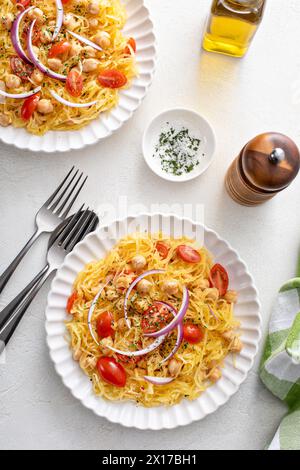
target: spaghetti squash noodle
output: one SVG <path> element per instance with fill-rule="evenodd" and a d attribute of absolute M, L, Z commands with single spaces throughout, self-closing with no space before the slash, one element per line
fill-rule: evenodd
<path fill-rule="evenodd" d="M 242 345 L 237 330 L 239 324 L 234 317 L 234 306 L 237 296 L 236 292 L 228 289 L 228 276 L 224 267 L 214 263 L 211 254 L 203 247 L 197 247 L 195 242 L 184 237 L 177 239 L 158 234 L 135 233 L 121 239 L 103 259 L 89 263 L 76 279 L 73 292 L 68 301 L 67 311 L 71 317 L 66 324 L 73 357 L 91 380 L 95 394 L 110 400 L 131 400 L 146 407 L 161 405 L 173 405 L 185 398 L 193 401 L 210 385 L 220 379 L 224 360 L 228 354 L 240 352 Z M 151 350 L 154 340 L 158 346 Z M 184 303 L 184 292 L 189 293 Z"/>
<path fill-rule="evenodd" d="M 80 129 L 95 119 L 103 112 L 111 110 L 118 102 L 118 95 L 121 88 L 129 86 L 131 81 L 137 74 L 135 56 L 136 46 L 134 38 L 126 38 L 121 31 L 127 19 L 125 7 L 120 0 L 3 0 L 1 4 L 0 37 L 0 125 L 26 128 L 31 134 L 42 135 L 51 130 L 62 131 Z"/>

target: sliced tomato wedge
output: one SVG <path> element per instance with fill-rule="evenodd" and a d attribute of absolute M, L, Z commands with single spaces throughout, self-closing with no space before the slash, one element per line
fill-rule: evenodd
<path fill-rule="evenodd" d="M 52 46 L 49 51 L 48 56 L 50 58 L 54 58 L 65 53 L 69 52 L 71 45 L 68 41 L 62 41 L 60 42 L 52 45 Z"/>
<path fill-rule="evenodd" d="M 136 43 L 135 39 L 131 37 L 128 41 L 127 44 L 127 45 L 124 50 L 124 54 L 127 56 L 130 56 L 132 52 L 130 51 L 136 52 Z"/>
<path fill-rule="evenodd" d="M 116 361 L 113 357 L 107 357 L 103 356 L 98 359 L 97 365 L 97 369 L 101 379 L 108 383 L 118 387 L 124 387 L 126 383 L 126 372 L 123 366 Z"/>
<path fill-rule="evenodd" d="M 23 81 L 28 81 L 28 79 L 31 75 L 33 73 L 34 67 L 33 65 L 27 64 L 21 59 L 15 56 L 10 58 L 10 66 L 13 73 L 13 74 L 18 76 Z"/>
<path fill-rule="evenodd" d="M 151 333 L 159 330 L 166 326 L 169 322 L 170 323 L 173 317 L 168 308 L 158 302 L 154 302 L 143 314 L 143 318 L 141 322 L 141 326 L 145 334 L 146 333 Z"/>
<path fill-rule="evenodd" d="M 24 121 L 28 121 L 32 116 L 36 109 L 40 98 L 40 94 L 38 93 L 34 95 L 33 95 L 28 98 L 26 98 L 22 106 L 21 111 L 21 116 Z"/>
<path fill-rule="evenodd" d="M 70 296 L 68 299 L 66 309 L 67 313 L 71 314 L 73 306 L 78 297 L 78 295 L 76 291 L 74 291 Z"/>
<path fill-rule="evenodd" d="M 82 76 L 78 70 L 74 69 L 72 69 L 68 74 L 66 82 L 66 88 L 68 92 L 71 96 L 77 97 L 81 96 L 83 89 L 83 80 Z"/>
<path fill-rule="evenodd" d="M 193 248 L 187 245 L 179 245 L 176 250 L 178 257 L 182 259 L 184 262 L 189 263 L 197 263 L 201 261 L 201 257 L 199 253 Z"/>
<path fill-rule="evenodd" d="M 70 1 L 71 0 L 62 0 L 62 4 L 68 4 Z"/>
<path fill-rule="evenodd" d="M 185 323 L 183 329 L 183 336 L 184 340 L 185 340 L 191 344 L 195 344 L 201 342 L 204 337 L 204 333 L 202 329 L 196 325 L 192 323 Z"/>
<path fill-rule="evenodd" d="M 106 311 L 106 312 L 101 313 L 97 319 L 97 332 L 100 338 L 105 338 L 113 335 L 114 331 L 112 327 L 113 317 L 111 312 Z"/>
<path fill-rule="evenodd" d="M 98 82 L 99 82 L 101 86 L 114 89 L 123 87 L 127 83 L 127 79 L 124 73 L 120 71 L 113 69 L 109 70 L 105 70 L 100 73 L 98 77 Z"/>
<path fill-rule="evenodd" d="M 229 283 L 229 279 L 228 274 L 224 267 L 223 266 L 219 264 L 215 264 L 211 269 L 209 277 L 210 283 L 212 287 L 216 287 L 219 290 L 220 296 L 224 296 L 226 294 L 228 287 Z"/>
<path fill-rule="evenodd" d="M 166 259 L 168 255 L 170 249 L 168 245 L 165 242 L 159 241 L 156 244 L 156 248 L 159 253 L 161 258 L 164 259 Z"/>
<path fill-rule="evenodd" d="M 32 40 L 32 44 L 38 46 L 41 44 L 41 39 L 40 41 L 41 35 L 41 31 L 38 26 L 36 23 L 33 29 Z M 22 37 L 25 43 L 26 43 L 28 33 L 29 29 L 29 25 L 28 23 L 24 25 L 24 26 L 22 34 Z"/>

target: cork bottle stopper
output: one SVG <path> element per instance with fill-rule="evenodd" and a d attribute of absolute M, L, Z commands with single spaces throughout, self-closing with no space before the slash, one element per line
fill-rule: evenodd
<path fill-rule="evenodd" d="M 299 150 L 295 143 L 288 137 L 279 133 L 266 133 L 257 136 L 247 144 L 243 149 L 240 156 L 240 165 L 245 178 L 252 187 L 256 189 L 270 192 L 279 191 L 285 188 L 292 182 L 299 172 L 300 166 L 300 155 Z"/>

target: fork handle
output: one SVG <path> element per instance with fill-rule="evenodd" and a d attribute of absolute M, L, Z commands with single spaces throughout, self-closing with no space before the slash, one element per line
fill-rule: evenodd
<path fill-rule="evenodd" d="M 29 295 L 32 290 L 45 275 L 48 275 L 49 267 L 48 263 L 35 277 L 12 301 L 0 312 L 0 333 L 4 326 L 8 321 L 21 304 L 25 298 Z"/>
<path fill-rule="evenodd" d="M 24 315 L 32 301 L 43 285 L 49 276 L 51 272 L 47 264 L 29 285 L 23 290 L 25 291 L 31 285 L 32 289 L 28 291 L 27 296 L 20 301 L 18 303 L 15 308 L 11 310 L 10 315 L 6 322 L 1 326 L 0 331 L 0 344 L 2 344 L 2 348 L 6 345 L 16 329 L 20 321 Z"/>
<path fill-rule="evenodd" d="M 1 275 L 0 278 L 0 293 L 1 293 L 12 275 L 16 269 L 20 262 L 38 238 L 42 232 L 38 229 L 36 229 L 36 230 L 32 236 L 11 263 Z"/>

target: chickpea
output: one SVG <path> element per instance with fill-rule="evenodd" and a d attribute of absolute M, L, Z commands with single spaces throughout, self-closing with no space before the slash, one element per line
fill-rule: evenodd
<path fill-rule="evenodd" d="M 51 70 L 55 71 L 59 71 L 61 69 L 62 65 L 62 63 L 60 59 L 54 58 L 49 58 L 48 60 L 48 64 Z"/>
<path fill-rule="evenodd" d="M 122 332 L 126 331 L 128 328 L 125 318 L 120 318 L 117 323 L 117 329 L 121 331 Z"/>
<path fill-rule="evenodd" d="M 93 38 L 94 42 L 100 46 L 101 48 L 106 49 L 111 46 L 111 41 L 110 34 L 104 31 L 101 31 Z"/>
<path fill-rule="evenodd" d="M 115 289 L 108 289 L 106 292 L 106 299 L 110 301 L 116 300 L 119 296 Z"/>
<path fill-rule="evenodd" d="M 8 13 L 5 17 L 4 15 L 1 19 L 1 22 L 3 26 L 6 30 L 10 31 L 14 20 L 14 15 L 12 13 Z"/>
<path fill-rule="evenodd" d="M 229 303 L 236 303 L 237 301 L 237 292 L 233 290 L 228 290 L 224 296 L 224 299 Z"/>
<path fill-rule="evenodd" d="M 89 25 L 91 29 L 96 29 L 98 27 L 99 23 L 97 19 L 95 18 L 93 18 L 89 20 Z"/>
<path fill-rule="evenodd" d="M 142 271 L 144 267 L 145 267 L 147 263 L 145 257 L 141 255 L 136 255 L 133 259 L 132 257 L 131 264 L 132 266 L 135 271 Z"/>
<path fill-rule="evenodd" d="M 32 81 L 36 84 L 38 85 L 41 84 L 44 78 L 44 75 L 39 69 L 35 68 L 31 76 Z"/>
<path fill-rule="evenodd" d="M 84 72 L 88 73 L 97 70 L 98 67 L 100 63 L 98 60 L 90 58 L 91 59 L 86 59 L 84 60 L 82 65 L 83 71 Z"/>
<path fill-rule="evenodd" d="M 243 343 L 242 342 L 238 336 L 235 336 L 232 341 L 229 348 L 230 351 L 236 353 L 240 353 L 243 347 Z"/>
<path fill-rule="evenodd" d="M 219 290 L 217 288 L 213 287 L 214 288 L 209 288 L 205 290 L 206 296 L 206 297 L 208 300 L 217 301 L 219 298 Z"/>
<path fill-rule="evenodd" d="M 111 337 L 109 335 L 109 337 L 102 339 L 100 344 L 101 350 L 104 355 L 112 355 L 112 351 L 106 346 L 113 346 L 113 341 Z"/>
<path fill-rule="evenodd" d="M 166 294 L 171 295 L 176 295 L 178 292 L 178 284 L 177 280 L 171 279 L 163 282 L 162 287 L 162 289 Z"/>
<path fill-rule="evenodd" d="M 79 361 L 82 354 L 82 352 L 80 348 L 81 347 L 76 347 L 78 348 L 74 349 L 73 354 L 73 358 L 75 361 Z"/>
<path fill-rule="evenodd" d="M 11 123 L 11 118 L 3 113 L 0 113 L 0 126 L 4 127 L 8 127 Z"/>
<path fill-rule="evenodd" d="M 89 369 L 93 369 L 96 367 L 97 361 L 97 357 L 90 355 L 84 355 L 82 354 L 79 361 L 81 367 L 84 369 L 88 368 Z"/>
<path fill-rule="evenodd" d="M 228 330 L 223 333 L 222 332 L 222 336 L 226 341 L 231 342 L 235 336 L 235 334 L 233 330 Z"/>
<path fill-rule="evenodd" d="M 79 43 L 73 42 L 70 49 L 69 54 L 70 57 L 79 56 L 82 50 L 82 46 Z"/>
<path fill-rule="evenodd" d="M 76 18 L 70 13 L 68 13 L 64 15 L 64 18 L 63 23 L 65 27 L 72 31 L 77 27 L 77 23 Z"/>
<path fill-rule="evenodd" d="M 182 363 L 182 362 L 174 358 L 173 358 L 169 361 L 168 366 L 168 368 L 169 372 L 172 377 L 177 377 L 180 372 L 183 364 Z"/>
<path fill-rule="evenodd" d="M 91 58 L 95 58 L 97 53 L 95 49 L 94 48 L 90 46 L 86 46 L 84 49 L 84 57 Z"/>
<path fill-rule="evenodd" d="M 206 279 L 201 279 L 199 282 L 199 288 L 205 290 L 203 289 L 209 288 L 210 284 L 208 280 Z"/>
<path fill-rule="evenodd" d="M 40 39 L 43 44 L 47 44 L 51 42 L 52 40 L 52 35 L 48 28 L 49 27 L 43 26 L 41 29 Z"/>
<path fill-rule="evenodd" d="M 144 294 L 150 293 L 149 292 L 152 286 L 152 283 L 149 281 L 145 279 L 142 279 L 137 285 L 137 289 L 139 293 Z"/>
<path fill-rule="evenodd" d="M 10 89 L 14 89 L 20 87 L 21 83 L 21 79 L 17 76 L 12 74 L 10 74 L 5 78 L 6 87 Z"/>
<path fill-rule="evenodd" d="M 40 49 L 36 46 L 32 46 L 32 48 L 36 57 L 40 56 L 39 55 Z"/>
<path fill-rule="evenodd" d="M 89 3 L 88 8 L 88 12 L 93 15 L 98 15 L 100 12 L 100 6 L 99 1 L 95 0 L 93 0 Z"/>
<path fill-rule="evenodd" d="M 37 24 L 41 25 L 42 24 L 44 23 L 44 16 L 43 11 L 39 8 L 34 8 L 33 10 L 29 11 L 27 15 L 30 20 L 36 20 Z"/>
<path fill-rule="evenodd" d="M 221 378 L 222 374 L 220 370 L 221 369 L 215 368 L 217 369 L 214 369 L 211 373 L 209 377 L 212 382 L 214 383 L 216 382 Z"/>
<path fill-rule="evenodd" d="M 53 105 L 51 101 L 47 99 L 42 99 L 38 102 L 37 107 L 37 111 L 42 114 L 48 114 L 52 113 L 54 109 Z"/>

